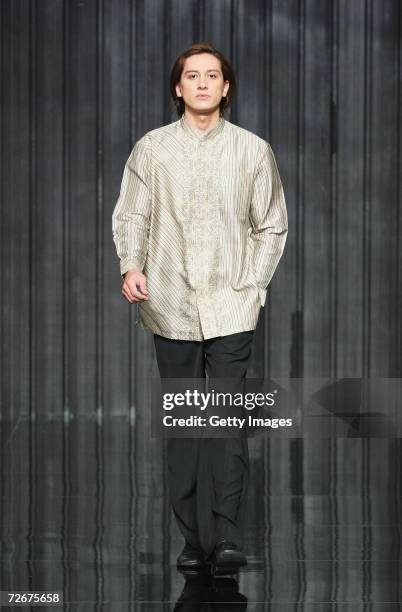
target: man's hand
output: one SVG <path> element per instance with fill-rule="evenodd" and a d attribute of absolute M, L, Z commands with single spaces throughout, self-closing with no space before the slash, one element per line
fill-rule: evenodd
<path fill-rule="evenodd" d="M 148 300 L 148 292 L 146 286 L 146 276 L 137 270 L 133 269 L 126 272 L 124 276 L 124 280 L 122 288 L 122 294 L 130 303 L 134 303 Z"/>

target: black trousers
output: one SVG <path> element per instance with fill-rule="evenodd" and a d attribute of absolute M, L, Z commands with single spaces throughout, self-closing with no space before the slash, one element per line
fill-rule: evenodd
<path fill-rule="evenodd" d="M 224 537 L 241 547 L 249 473 L 249 459 L 247 437 L 243 435 L 229 435 L 223 438 L 167 438 L 168 481 L 170 500 L 178 526 L 186 541 L 193 546 L 202 549 L 206 555 L 210 554 L 219 538 Z M 191 341 L 170 339 L 154 334 L 157 362 L 161 378 L 205 378 L 206 372 L 209 378 L 229 378 L 236 385 L 244 381 L 249 363 L 254 330 L 198 341 Z"/>

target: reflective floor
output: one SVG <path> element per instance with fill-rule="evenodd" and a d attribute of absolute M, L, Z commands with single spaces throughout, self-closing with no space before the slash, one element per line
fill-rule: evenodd
<path fill-rule="evenodd" d="M 145 424 L 117 416 L 103 421 L 43 416 L 33 422 L 21 417 L 17 422 L 1 421 L 1 590 L 63 591 L 65 610 L 241 610 L 394 611 L 402 609 L 401 469 L 402 456 L 400 439 L 369 438 L 305 440 L 258 437 L 249 440 L 251 475 L 244 549 L 249 564 L 235 576 L 212 579 L 209 573 L 186 577 L 177 571 L 175 563 L 183 544 L 168 502 L 164 441 L 145 435 Z"/>

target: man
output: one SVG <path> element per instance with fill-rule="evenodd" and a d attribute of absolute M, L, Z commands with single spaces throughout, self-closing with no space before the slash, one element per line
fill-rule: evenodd
<path fill-rule="evenodd" d="M 178 57 L 171 71 L 170 87 L 179 120 L 148 132 L 136 143 L 126 163 L 119 197 L 113 213 L 113 234 L 123 279 L 122 294 L 131 303 L 139 303 L 137 325 L 153 333 L 160 378 L 206 378 L 225 378 L 233 380 L 235 385 L 245 379 L 260 308 L 265 304 L 266 290 L 283 252 L 288 229 L 284 194 L 274 155 L 268 142 L 223 118 L 237 87 L 233 70 L 224 56 L 206 42 L 193 45 Z M 240 436 L 215 439 L 167 439 L 170 498 L 177 523 L 185 539 L 185 546 L 178 559 L 178 567 L 200 567 L 210 561 L 217 570 L 225 568 L 235 571 L 247 561 L 240 548 L 248 479 L 248 441 Z"/>

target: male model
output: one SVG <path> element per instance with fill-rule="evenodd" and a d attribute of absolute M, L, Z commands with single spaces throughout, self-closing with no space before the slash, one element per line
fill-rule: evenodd
<path fill-rule="evenodd" d="M 171 72 L 170 87 L 179 120 L 150 131 L 137 141 L 125 165 L 120 194 L 113 213 L 113 234 L 123 279 L 122 294 L 131 303 L 139 303 L 137 324 L 153 333 L 160 378 L 206 378 L 226 378 L 238 382 L 246 377 L 253 337 L 261 307 L 265 304 L 266 290 L 284 250 L 288 227 L 284 194 L 274 155 L 268 142 L 223 118 L 236 90 L 235 76 L 227 59 L 207 42 L 193 45 L 178 57 Z M 222 438 L 168 438 L 167 443 L 169 488 L 172 507 L 185 543 L 177 565 L 182 568 L 197 568 L 211 562 L 215 568 L 235 571 L 246 562 L 241 543 L 248 477 L 248 440 L 240 436 Z"/>

